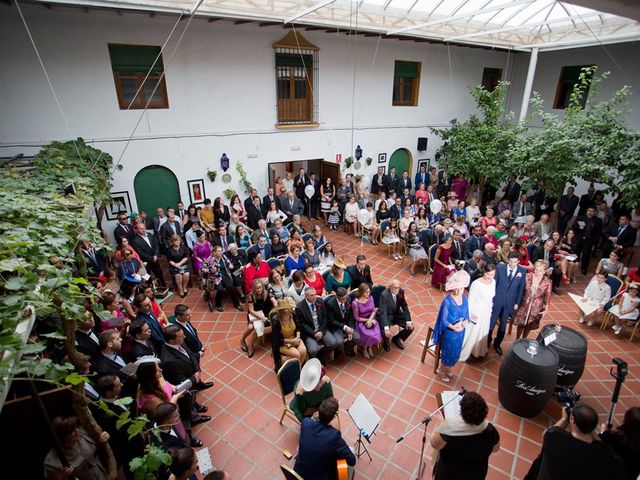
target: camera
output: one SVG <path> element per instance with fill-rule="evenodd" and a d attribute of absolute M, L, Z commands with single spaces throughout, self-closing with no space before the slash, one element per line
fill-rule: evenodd
<path fill-rule="evenodd" d="M 577 392 L 568 387 L 565 387 L 555 393 L 555 397 L 558 402 L 563 405 L 563 407 L 567 409 L 569 414 L 570 414 L 582 396 Z"/>
<path fill-rule="evenodd" d="M 611 370 L 611 375 L 615 378 L 620 378 L 623 382 L 628 372 L 628 363 L 623 360 L 619 358 L 613 358 L 612 361 L 617 368 L 617 371 L 614 375 L 613 368 Z"/>

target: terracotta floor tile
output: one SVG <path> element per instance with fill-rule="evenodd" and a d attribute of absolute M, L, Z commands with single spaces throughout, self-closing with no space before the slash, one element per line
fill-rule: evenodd
<path fill-rule="evenodd" d="M 503 450 L 490 458 L 489 480 L 521 479 L 540 450 L 540 433 L 560 416 L 560 406 L 552 400 L 535 418 L 525 420 L 506 411 L 498 401 L 499 371 L 503 360 L 491 348 L 487 357 L 456 366 L 454 383 L 446 384 L 433 374 L 433 357 L 427 356 L 425 363 L 420 363 L 422 348 L 419 341 L 426 337 L 428 326 L 433 324 L 445 294 L 429 286 L 430 277 L 419 273 L 415 278 L 408 275 L 409 264 L 388 260 L 381 251 L 340 232 L 330 232 L 338 252 L 345 252 L 345 260 L 350 264 L 353 254 L 362 251 L 367 255 L 376 282 L 384 283 L 398 277 L 405 289 L 416 331 L 408 340 L 404 352 L 392 345 L 390 353 L 380 349 L 371 361 L 360 356 L 328 364 L 327 369 L 340 403 L 343 437 L 352 446 L 357 438 L 357 429 L 346 412 L 360 392 L 368 398 L 382 419 L 377 433 L 367 445 L 373 458 L 371 463 L 365 455 L 358 461 L 357 478 L 362 480 L 412 478 L 416 473 L 423 430 L 415 431 L 398 445 L 396 439 L 437 408 L 435 395 L 443 390 L 478 389 L 489 403 L 489 418 L 500 431 Z M 225 313 L 208 312 L 200 291 L 194 290 L 186 300 L 194 313 L 194 321 L 209 349 L 202 362 L 202 369 L 216 381 L 215 387 L 199 394 L 199 401 L 209 406 L 213 420 L 194 430 L 209 446 L 215 465 L 229 471 L 235 479 L 268 480 L 280 478 L 279 463 L 288 463 L 282 454 L 284 448 L 296 453 L 300 426 L 286 417 L 282 426 L 278 422 L 282 409 L 269 342 L 257 343 L 255 356 L 250 360 L 239 348 L 240 335 L 246 327 L 246 314 L 235 311 L 227 298 L 224 302 Z M 576 388 L 584 400 L 596 408 L 604 421 L 610 407 L 611 394 L 615 382 L 609 375 L 613 357 L 618 356 L 629 362 L 630 370 L 640 363 L 638 341 L 629 344 L 627 338 L 618 338 L 611 332 L 577 323 L 577 310 L 567 295 L 552 298 L 545 323 L 558 323 L 584 333 L 589 343 L 586 368 Z M 619 422 L 626 408 L 636 404 L 640 391 L 640 379 L 628 377 L 621 391 L 616 417 Z M 588 279 L 580 277 L 578 283 L 562 290 L 581 294 Z M 164 308 L 171 313 L 180 300 L 173 297 L 164 302 Z M 426 479 L 431 473 L 431 450 L 428 446 L 426 453 L 427 467 Z M 503 345 L 505 352 L 513 340 L 513 336 L 507 336 Z M 428 425 L 429 438 L 436 424 Z"/>

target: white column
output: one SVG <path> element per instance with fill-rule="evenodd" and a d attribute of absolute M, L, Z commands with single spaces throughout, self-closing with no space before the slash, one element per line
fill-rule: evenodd
<path fill-rule="evenodd" d="M 528 105 L 530 100 L 532 88 L 538 56 L 539 47 L 534 47 L 531 51 L 531 55 L 523 94 L 522 103 L 519 117 L 519 121 L 522 122 L 526 117 L 528 109 Z"/>

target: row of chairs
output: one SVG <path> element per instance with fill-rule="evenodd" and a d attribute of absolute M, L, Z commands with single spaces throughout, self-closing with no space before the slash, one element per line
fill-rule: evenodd
<path fill-rule="evenodd" d="M 605 305 L 604 312 L 604 318 L 600 326 L 601 330 L 605 330 L 611 321 L 614 319 L 614 315 L 610 311 L 612 306 L 620 302 L 620 299 L 627 286 L 622 279 L 614 275 L 608 275 L 606 282 L 610 286 L 612 299 Z M 640 323 L 640 319 L 636 319 L 630 335 L 629 341 L 632 342 Z M 624 325 L 624 321 L 621 323 Z"/>

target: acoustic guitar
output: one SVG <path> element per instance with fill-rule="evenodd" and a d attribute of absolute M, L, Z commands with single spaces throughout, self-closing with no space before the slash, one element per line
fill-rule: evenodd
<path fill-rule="evenodd" d="M 348 467 L 347 463 L 345 459 L 338 459 L 337 462 L 337 480 L 348 480 Z"/>

